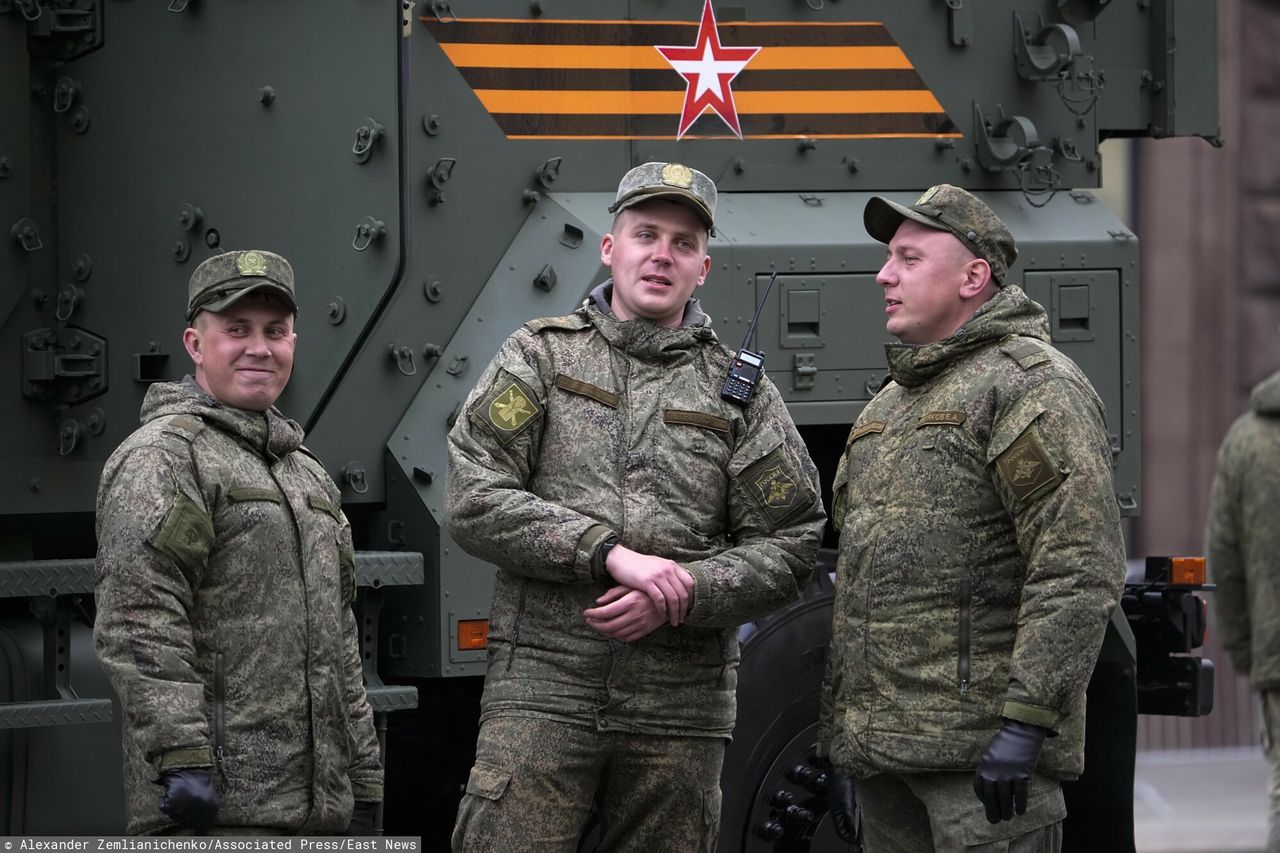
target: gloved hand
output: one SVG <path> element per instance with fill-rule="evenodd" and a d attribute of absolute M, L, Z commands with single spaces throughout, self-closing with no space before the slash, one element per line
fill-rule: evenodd
<path fill-rule="evenodd" d="M 1048 729 L 1015 720 L 1006 719 L 988 744 L 976 769 L 973 784 L 975 793 L 984 806 L 988 821 L 995 824 L 1026 812 L 1029 781 L 1036 766 Z"/>
<path fill-rule="evenodd" d="M 163 771 L 157 783 L 166 788 L 158 806 L 163 813 L 184 827 L 202 835 L 207 833 L 216 819 L 219 803 L 211 772 L 206 768 L 177 768 Z"/>
<path fill-rule="evenodd" d="M 827 794 L 830 806 L 830 816 L 838 836 L 847 843 L 853 844 L 857 839 L 857 827 L 855 811 L 855 787 L 853 778 L 838 774 L 833 768 L 827 771 Z"/>
<path fill-rule="evenodd" d="M 344 833 L 345 836 L 372 836 L 376 833 L 375 825 L 379 802 L 356 802 L 348 825 Z"/>

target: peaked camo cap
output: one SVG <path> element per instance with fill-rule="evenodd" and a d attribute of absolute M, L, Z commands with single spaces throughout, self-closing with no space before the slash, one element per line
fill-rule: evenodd
<path fill-rule="evenodd" d="M 619 184 L 614 204 L 607 211 L 615 214 L 636 204 L 656 198 L 666 198 L 684 203 L 694 209 L 703 220 L 710 234 L 714 234 L 714 215 L 717 199 L 717 192 L 714 182 L 702 172 L 678 163 L 649 162 L 633 168 L 626 173 Z"/>
<path fill-rule="evenodd" d="M 200 310 L 221 313 L 242 297 L 252 292 L 267 292 L 281 299 L 296 316 L 297 311 L 293 271 L 289 262 L 279 255 L 265 250 L 248 250 L 227 252 L 210 257 L 197 266 L 190 278 L 186 319 L 189 324 Z"/>
<path fill-rule="evenodd" d="M 951 233 L 978 257 L 987 261 L 997 284 L 1002 286 L 1009 268 L 1017 259 L 1017 249 L 1013 238 L 1006 225 L 983 201 L 964 189 L 946 183 L 929 188 L 910 208 L 879 196 L 871 198 L 864 209 L 864 224 L 868 233 L 879 242 L 889 243 L 901 222 L 909 218 L 926 226 Z"/>

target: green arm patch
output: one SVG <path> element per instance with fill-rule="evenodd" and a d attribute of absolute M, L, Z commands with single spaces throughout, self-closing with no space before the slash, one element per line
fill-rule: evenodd
<path fill-rule="evenodd" d="M 1034 425 L 1031 425 L 996 458 L 997 469 L 1017 498 L 1024 502 L 1037 495 L 1050 491 L 1065 479 L 1063 473 L 1057 469 L 1044 449 Z"/>
<path fill-rule="evenodd" d="M 768 517 L 774 525 L 779 525 L 797 511 L 807 506 L 808 502 L 799 484 L 783 446 L 779 445 L 766 455 L 744 469 L 739 478 L 751 499 Z"/>
<path fill-rule="evenodd" d="M 537 420 L 543 413 L 543 408 L 530 388 L 524 381 L 504 370 L 499 373 L 496 382 L 474 410 L 475 417 L 487 427 L 502 444 L 506 445 Z"/>
<path fill-rule="evenodd" d="M 212 521 L 204 509 L 180 491 L 156 532 L 149 541 L 151 545 L 186 569 L 195 571 L 202 567 L 214 536 Z"/>

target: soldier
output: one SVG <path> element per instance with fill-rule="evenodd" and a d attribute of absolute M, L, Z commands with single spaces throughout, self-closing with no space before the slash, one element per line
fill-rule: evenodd
<path fill-rule="evenodd" d="M 352 602 L 355 591 L 354 551 L 337 488 L 320 463 L 302 445 L 302 428 L 273 407 L 292 371 L 296 333 L 293 271 L 285 259 L 268 251 L 222 253 L 201 263 L 191 275 L 184 344 L 195 366 L 194 377 L 150 386 L 142 407 L 142 425 L 111 455 L 102 474 L 97 501 L 97 652 L 120 698 L 123 712 L 124 773 L 129 833 L 212 832 L 218 834 L 371 832 L 383 790 L 379 750 L 363 683 Z"/>
<path fill-rule="evenodd" d="M 743 408 L 719 396 L 733 356 L 718 340 L 693 292 L 707 276 L 717 189 L 706 175 L 679 164 L 647 163 L 625 173 L 610 211 L 617 216 L 601 243 L 601 259 L 612 273 L 573 314 L 530 321 L 509 338 L 483 374 L 451 432 L 446 512 L 449 531 L 466 550 L 498 566 L 477 754 L 454 830 L 453 851 L 575 851 L 594 796 L 598 801 L 602 849 L 649 853 L 711 851 L 718 835 L 721 769 L 725 746 L 734 726 L 738 625 L 794 600 L 811 573 L 824 520 L 816 471 L 773 383 L 764 378 Z"/>
<path fill-rule="evenodd" d="M 1222 443 L 1210 503 L 1207 534 L 1209 568 L 1217 585 L 1215 615 L 1220 638 L 1237 671 L 1248 676 L 1253 687 L 1261 693 L 1264 750 L 1271 767 L 1269 852 L 1280 853 L 1280 602 L 1276 560 L 1280 550 L 1280 525 L 1276 524 L 1276 509 L 1280 504 L 1280 371 L 1254 387 L 1251 398 L 1252 410 L 1235 421 Z"/>
<path fill-rule="evenodd" d="M 1010 231 L 986 204 L 962 189 L 943 184 L 930 189 L 911 207 L 872 197 L 863 212 L 866 230 L 889 249 L 876 281 L 883 289 L 888 332 L 901 342 L 886 345 L 891 379 L 865 408 L 852 429 L 835 477 L 832 518 L 841 531 L 833 636 L 822 700 L 819 751 L 834 764 L 830 785 L 835 823 L 846 837 L 853 833 L 853 779 L 868 852 L 958 850 L 965 845 L 1006 844 L 1000 850 L 1059 850 L 1065 809 L 1060 783 L 1082 771 L 1085 692 L 1110 614 L 1123 588 L 1125 557 L 1112 481 L 1110 447 L 1100 400 L 1079 367 L 1050 345 L 1046 313 L 1006 278 L 1017 253 Z"/>

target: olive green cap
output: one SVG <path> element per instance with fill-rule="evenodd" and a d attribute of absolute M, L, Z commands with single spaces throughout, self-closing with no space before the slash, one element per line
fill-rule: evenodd
<path fill-rule="evenodd" d="M 714 234 L 714 216 L 717 198 L 717 192 L 714 182 L 702 172 L 679 163 L 648 162 L 633 168 L 626 173 L 619 184 L 614 204 L 607 211 L 615 214 L 636 204 L 657 198 L 665 198 L 683 203 L 695 210 L 703 220 L 709 232 Z"/>
<path fill-rule="evenodd" d="M 296 316 L 297 311 L 293 271 L 288 261 L 274 253 L 262 250 L 249 250 L 222 253 L 206 259 L 193 272 L 190 279 L 186 319 L 189 324 L 200 310 L 219 314 L 242 297 L 253 292 L 266 292 L 281 299 Z"/>
<path fill-rule="evenodd" d="M 928 227 L 949 232 L 958 238 L 970 251 L 987 262 L 997 285 L 1002 285 L 1010 267 L 1017 259 L 1017 250 L 1012 235 L 1003 221 L 981 200 L 966 190 L 947 184 L 930 187 L 911 207 L 877 196 L 870 199 L 864 209 L 864 225 L 870 236 L 883 243 L 889 243 L 903 220 L 909 218 Z"/>

